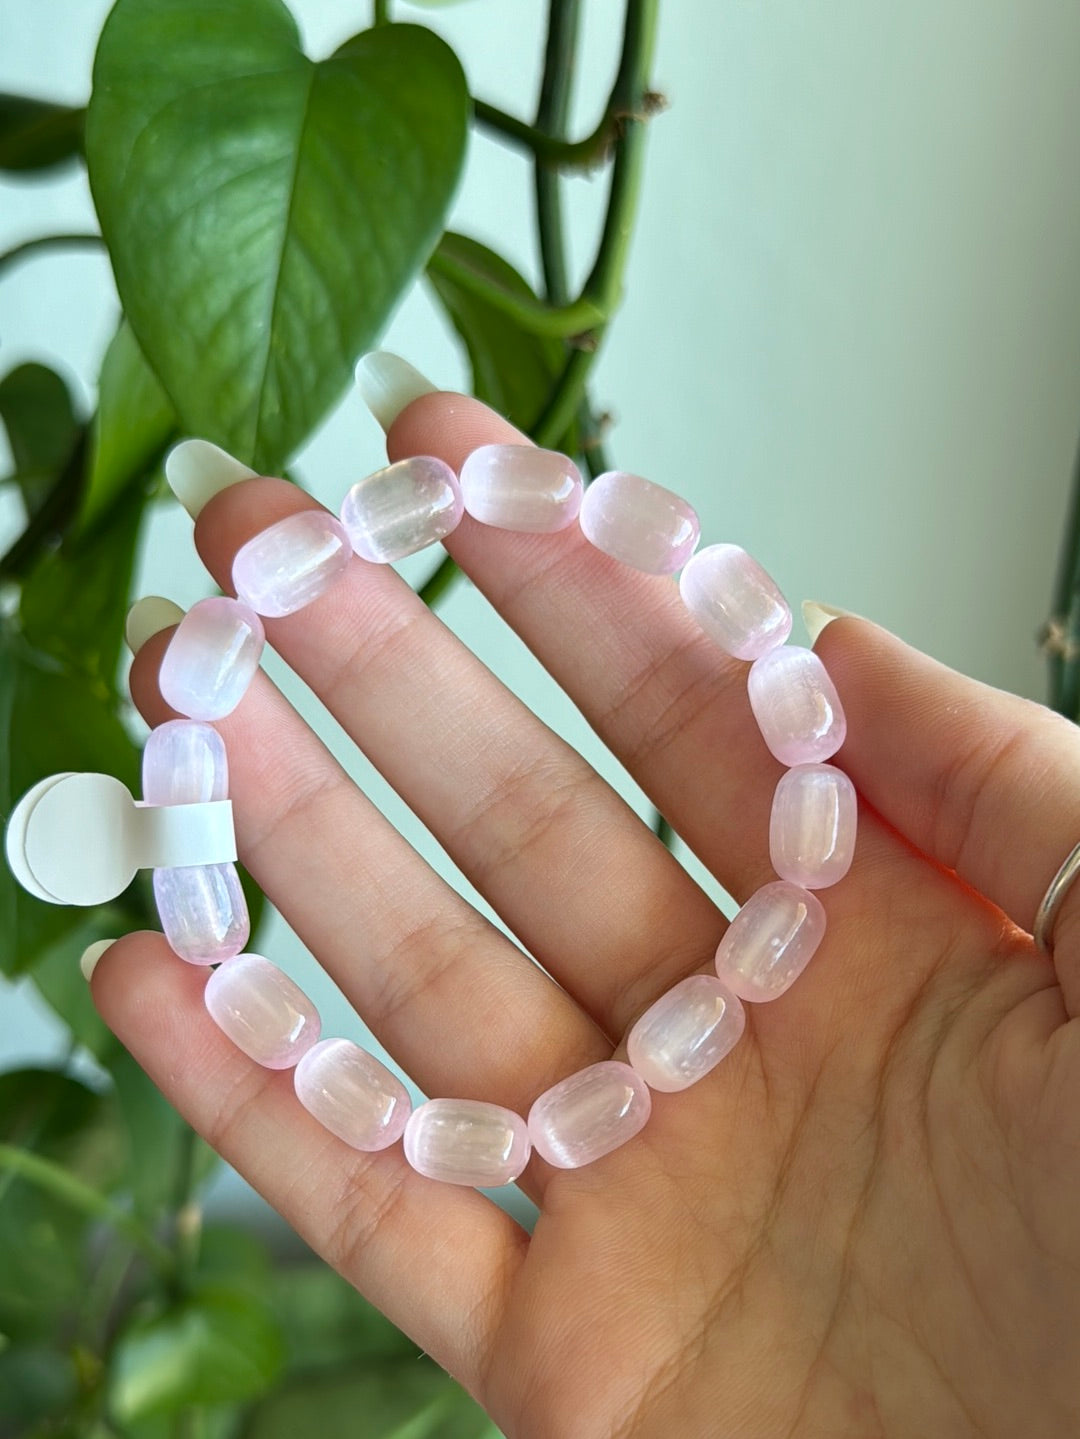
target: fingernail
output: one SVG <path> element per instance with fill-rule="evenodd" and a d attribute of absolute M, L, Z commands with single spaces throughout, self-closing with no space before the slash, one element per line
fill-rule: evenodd
<path fill-rule="evenodd" d="M 409 363 L 395 354 L 385 351 L 374 351 L 360 358 L 355 371 L 356 382 L 365 403 L 384 431 L 388 431 L 396 418 L 412 401 L 423 395 L 436 392 L 437 387 Z"/>
<path fill-rule="evenodd" d="M 181 441 L 169 452 L 165 462 L 166 478 L 175 495 L 194 520 L 208 501 L 221 491 L 238 482 L 255 476 L 256 472 L 240 462 L 219 447 L 205 440 L 195 438 Z"/>
<path fill-rule="evenodd" d="M 850 611 L 811 600 L 802 601 L 802 613 L 811 646 L 813 646 L 822 631 L 833 619 L 841 617 L 856 617 Z"/>
<path fill-rule="evenodd" d="M 132 654 L 137 654 L 153 635 L 179 623 L 184 616 L 185 611 L 171 600 L 158 596 L 146 596 L 137 600 L 129 610 L 125 623 L 125 641 Z"/>
<path fill-rule="evenodd" d="M 94 943 L 85 949 L 80 958 L 79 963 L 80 969 L 85 979 L 89 984 L 93 973 L 103 954 L 116 941 L 112 939 L 105 939 Z"/>

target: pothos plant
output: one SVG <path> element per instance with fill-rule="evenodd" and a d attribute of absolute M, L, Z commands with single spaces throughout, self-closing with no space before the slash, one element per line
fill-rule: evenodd
<path fill-rule="evenodd" d="M 0 808 L 48 773 L 71 769 L 113 772 L 137 791 L 137 752 L 117 678 L 132 566 L 167 447 L 183 433 L 209 437 L 263 473 L 280 473 L 349 384 L 356 357 L 372 346 L 402 294 L 422 273 L 466 348 L 476 391 L 540 442 L 576 453 L 592 474 L 604 467 L 602 427 L 588 396 L 589 371 L 619 299 L 641 170 L 644 121 L 657 102 L 647 86 L 659 0 L 628 0 L 613 86 L 591 134 L 567 137 L 580 0 L 550 0 L 542 84 L 534 120 L 510 115 L 470 94 L 457 56 L 428 28 L 397 22 L 388 0 L 375 0 L 369 25 L 321 61 L 306 56 L 283 0 L 117 0 L 102 28 L 86 110 L 25 96 L 0 96 L 0 171 L 34 177 L 85 163 L 101 229 L 96 235 L 41 235 L 0 256 L 0 283 L 17 284 L 74 244 L 106 247 L 123 313 L 101 362 L 96 412 L 83 416 L 60 374 L 45 363 L 22 364 L 0 377 L 0 405 L 25 525 L 0 561 Z M 214 1160 L 99 1023 L 75 962 L 88 942 L 155 922 L 142 882 L 98 911 L 50 907 L 21 892 L 0 865 L 0 965 L 8 976 L 27 976 L 70 1032 L 68 1064 L 0 1073 L 0 1434 L 291 1436 L 318 1424 L 324 1434 L 474 1437 L 494 1431 L 463 1393 L 329 1272 L 313 1264 L 274 1268 L 255 1236 L 203 1226 L 198 1197 Z M 494 251 L 444 227 L 473 125 L 515 145 L 534 170 L 540 292 Z M 579 293 L 569 287 L 561 204 L 564 172 L 606 169 L 609 198 L 592 268 Z M 421 590 L 432 604 L 454 580 L 454 567 L 444 559 Z M 109 1083 L 84 1084 L 69 1063 L 85 1048 Z"/>

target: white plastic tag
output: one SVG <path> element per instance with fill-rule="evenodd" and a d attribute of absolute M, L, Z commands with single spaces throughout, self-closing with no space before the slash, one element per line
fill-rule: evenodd
<path fill-rule="evenodd" d="M 41 900 L 64 905 L 93 905 L 103 903 L 124 892 L 140 868 L 168 868 L 221 863 L 237 859 L 232 804 L 230 800 L 155 807 L 137 803 L 122 782 L 109 775 L 64 773 L 40 781 L 17 803 L 6 828 L 5 849 L 9 865 L 22 886 Z"/>

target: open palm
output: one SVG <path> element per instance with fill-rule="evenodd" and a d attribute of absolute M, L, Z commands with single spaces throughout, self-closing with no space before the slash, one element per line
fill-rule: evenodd
<path fill-rule="evenodd" d="M 950 673 L 867 623 L 840 619 L 819 641 L 848 713 L 850 739 L 839 757 L 864 798 L 853 871 L 824 897 L 830 928 L 807 973 L 775 1004 L 750 1007 L 746 1038 L 706 1080 L 682 1094 L 655 1096 L 650 1124 L 633 1142 L 581 1171 L 554 1171 L 535 1158 L 520 1182 L 542 1211 L 531 1238 L 482 1195 L 419 1178 L 398 1151 L 360 1155 L 323 1130 L 295 1101 L 289 1076 L 260 1069 L 222 1038 L 201 1005 L 206 972 L 175 961 L 160 935 L 134 935 L 108 950 L 92 981 L 101 1013 L 178 1108 L 338 1269 L 462 1381 L 513 1439 L 604 1439 L 608 1437 L 1072 1435 L 1080 1421 L 1080 1029 L 1080 901 L 1065 905 L 1051 964 L 1024 933 L 1054 869 L 1080 834 L 1080 737 L 1052 715 Z M 602 780 L 498 683 L 389 569 L 354 562 L 346 580 L 304 612 L 267 624 L 269 639 L 412 806 L 542 969 L 456 895 L 399 837 L 263 675 L 221 728 L 227 739 L 241 855 L 271 898 L 394 1056 L 428 1093 L 490 1099 L 523 1113 L 549 1084 L 613 1051 L 636 1016 L 675 980 L 709 967 L 725 921 L 704 893 Z M 684 611 L 673 583 L 620 568 L 571 532 L 541 537 L 484 529 L 467 518 L 447 547 L 577 704 L 694 851 L 740 901 L 770 877 L 767 815 L 780 769 L 759 738 L 745 697 L 745 665 L 725 659 Z M 477 402 L 441 393 L 415 400 L 389 432 L 390 457 L 435 452 L 456 466 L 475 445 L 521 438 Z M 199 517 L 195 539 L 213 576 L 226 587 L 233 553 L 254 532 L 313 501 L 279 480 L 250 480 L 216 496 Z M 152 724 L 169 717 L 155 684 L 166 635 L 141 649 L 131 677 L 136 701 Z"/>

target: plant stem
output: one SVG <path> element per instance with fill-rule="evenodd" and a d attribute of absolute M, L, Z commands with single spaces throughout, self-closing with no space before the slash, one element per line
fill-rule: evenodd
<path fill-rule="evenodd" d="M 390 9 L 389 0 L 374 0 L 373 7 L 373 26 L 378 27 L 391 23 Z"/>
<path fill-rule="evenodd" d="M 105 1222 L 126 1236 L 163 1277 L 170 1278 L 174 1267 L 173 1255 L 135 1217 L 114 1205 L 108 1198 L 69 1173 L 58 1164 L 41 1156 L 11 1145 L 0 1144 L 0 1168 L 6 1169 L 87 1215 Z"/>
<path fill-rule="evenodd" d="M 579 299 L 564 306 L 554 307 L 530 296 L 510 291 L 464 262 L 448 255 L 440 247 L 428 260 L 428 269 L 452 281 L 508 316 L 526 333 L 555 338 L 566 338 L 584 333 L 601 323 L 607 318 L 590 296 L 583 294 Z"/>
<path fill-rule="evenodd" d="M 41 236 L 25 241 L 0 255 L 0 276 L 10 267 L 22 260 L 52 249 L 64 249 L 72 247 L 88 246 L 96 248 L 104 248 L 104 242 L 100 235 L 71 233 Z"/>
<path fill-rule="evenodd" d="M 85 426 L 80 430 L 72 452 L 50 490 L 22 532 L 0 559 L 0 580 L 20 579 L 30 570 L 47 540 L 65 530 L 70 522 L 84 481 L 87 445 L 87 431 Z"/>
<path fill-rule="evenodd" d="M 202 1211 L 195 1198 L 195 1171 L 198 1137 L 190 1126 L 185 1125 L 180 1132 L 178 1143 L 176 1182 L 172 1201 L 174 1270 L 172 1287 L 176 1295 L 182 1293 L 186 1281 L 198 1258 L 202 1227 Z"/>
<path fill-rule="evenodd" d="M 1040 637 L 1049 665 L 1049 704 L 1054 710 L 1075 722 L 1080 718 L 1080 444 L 1075 457 L 1069 506 L 1050 615 Z"/>
<path fill-rule="evenodd" d="M 673 829 L 661 812 L 657 809 L 654 813 L 653 831 L 669 851 L 672 849 L 675 837 Z"/>
<path fill-rule="evenodd" d="M 543 73 L 537 111 L 537 128 L 561 137 L 567 123 L 576 60 L 581 8 L 580 0 L 551 0 L 550 4 Z M 547 158 L 537 154 L 534 175 L 539 243 L 546 292 L 550 304 L 561 306 L 567 303 L 570 294 L 563 237 L 561 184 L 557 170 Z"/>
<path fill-rule="evenodd" d="M 615 137 L 618 124 L 618 118 L 606 112 L 592 133 L 576 141 L 561 138 L 544 130 L 539 124 L 532 125 L 482 100 L 474 100 L 474 117 L 482 127 L 514 141 L 550 166 L 565 170 L 586 170 L 603 162 Z"/>

